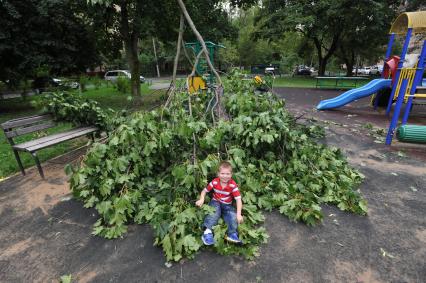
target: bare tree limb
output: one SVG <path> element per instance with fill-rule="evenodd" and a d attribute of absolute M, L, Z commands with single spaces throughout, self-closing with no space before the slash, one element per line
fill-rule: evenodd
<path fill-rule="evenodd" d="M 220 86 L 224 85 L 223 84 L 221 79 L 219 75 L 213 65 L 210 59 L 208 51 L 204 40 L 201 35 L 196 28 L 187 10 L 185 5 L 182 0 L 177 0 L 178 3 L 181 9 L 181 10 L 185 17 L 187 22 L 196 36 L 198 41 L 201 43 L 206 59 L 207 63 L 208 63 L 209 67 L 214 74 Z"/>
<path fill-rule="evenodd" d="M 183 38 L 182 40 L 182 48 L 184 52 L 184 54 L 191 66 L 193 66 L 193 63 L 185 47 L 185 42 Z"/>
<path fill-rule="evenodd" d="M 176 76 L 179 59 L 180 55 L 181 45 L 183 35 L 184 27 L 184 17 L 182 13 L 181 12 L 180 19 L 179 32 L 177 44 L 177 49 L 175 58 L 174 62 L 173 71 L 172 84 L 175 85 L 176 85 Z"/>

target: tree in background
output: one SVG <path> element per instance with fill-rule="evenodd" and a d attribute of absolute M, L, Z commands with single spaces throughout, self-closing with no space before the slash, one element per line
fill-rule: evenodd
<path fill-rule="evenodd" d="M 362 36 L 370 36 L 374 37 L 375 32 L 378 39 L 375 44 L 384 44 L 382 34 L 384 33 L 381 29 L 390 22 L 384 23 L 391 17 L 379 16 L 393 9 L 389 9 L 395 1 L 380 0 L 376 1 L 325 0 L 291 0 L 285 1 L 265 0 L 260 18 L 258 24 L 259 28 L 265 31 L 265 36 L 270 37 L 281 35 L 283 31 L 296 31 L 300 33 L 307 39 L 311 41 L 316 50 L 318 63 L 319 75 L 324 75 L 326 68 L 328 62 L 338 49 L 341 44 L 345 52 L 348 48 L 357 47 L 366 40 Z M 364 33 L 358 32 L 357 41 L 352 41 L 353 29 L 361 22 L 367 20 L 373 28 L 370 29 Z M 353 8 L 356 3 L 360 3 L 360 11 L 364 12 L 364 7 L 370 8 L 369 13 L 358 15 L 357 10 Z M 350 46 L 344 46 L 343 41 Z M 373 27 L 378 24 L 378 28 Z"/>
<path fill-rule="evenodd" d="M 0 2 L 0 23 L 1 27 L 0 34 L 0 69 L 0 80 L 6 83 L 11 87 L 16 87 L 21 80 L 27 79 L 35 76 L 37 71 L 42 69 L 53 74 L 69 74 L 84 71 L 89 64 L 96 64 L 99 60 L 96 50 L 95 36 L 90 26 L 85 25 L 80 17 L 85 5 L 85 1 L 72 1 L 60 0 L 56 1 L 42 0 L 25 0 L 17 1 L 5 0 Z"/>
<path fill-rule="evenodd" d="M 406 0 L 408 1 L 403 1 L 402 7 L 401 7 L 403 11 L 410 12 L 416 11 L 420 9 L 421 10 L 425 10 L 426 8 L 426 2 L 423 0 Z"/>
<path fill-rule="evenodd" d="M 396 16 L 396 4 L 389 1 L 378 1 L 361 0 L 353 2 L 351 13 L 357 16 L 352 18 L 351 15 L 345 15 L 345 17 L 350 17 L 352 20 L 342 27 L 342 35 L 336 55 L 346 66 L 347 76 L 352 76 L 352 70 L 356 62 L 357 58 L 361 58 L 366 61 L 371 62 L 377 62 L 377 59 L 383 57 L 385 53 L 387 38 L 390 25 Z"/>
<path fill-rule="evenodd" d="M 233 17 L 232 24 L 238 32 L 237 36 L 229 39 L 224 42 L 226 49 L 220 52 L 222 61 L 229 66 L 240 66 L 247 68 L 254 65 L 279 64 L 282 71 L 288 72 L 292 70 L 294 65 L 303 60 L 299 55 L 299 48 L 303 38 L 295 32 L 287 32 L 273 38 L 264 37 L 263 31 L 257 29 L 255 24 L 259 13 L 259 7 L 255 6 L 250 8 L 238 10 Z"/>

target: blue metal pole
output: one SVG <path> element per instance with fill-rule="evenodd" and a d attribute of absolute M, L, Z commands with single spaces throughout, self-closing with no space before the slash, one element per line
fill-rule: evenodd
<path fill-rule="evenodd" d="M 395 128 L 397 127 L 399 116 L 402 104 L 404 99 L 405 93 L 407 87 L 408 81 L 409 80 L 405 79 L 402 82 L 400 90 L 398 96 L 394 111 L 390 125 L 388 131 L 386 139 L 386 145 L 391 145 L 392 140 L 394 133 Z"/>
<path fill-rule="evenodd" d="M 405 112 L 402 121 L 402 125 L 404 125 L 407 123 L 412 104 L 413 99 L 413 95 L 415 94 L 417 86 L 421 85 L 422 83 L 422 78 L 424 70 L 425 65 L 426 53 L 426 40 L 424 40 L 423 47 L 418 61 L 416 73 L 413 82 L 413 84 L 410 91 L 410 95 L 407 102 Z"/>
<path fill-rule="evenodd" d="M 390 34 L 389 40 L 386 53 L 385 56 L 383 68 L 384 69 L 386 62 L 389 58 L 390 58 L 394 41 L 395 37 L 395 33 L 391 33 L 393 34 Z M 382 78 L 384 78 L 384 73 L 382 70 Z"/>
<path fill-rule="evenodd" d="M 390 95 L 386 112 L 386 115 L 389 115 L 389 113 L 392 107 L 392 104 L 393 98 L 395 94 L 397 84 L 399 80 L 400 74 L 400 69 L 402 68 L 404 61 L 406 53 L 407 53 L 408 47 L 412 33 L 412 28 L 408 28 L 407 32 L 406 37 L 398 66 L 397 71 L 392 89 L 391 95 Z"/>
<path fill-rule="evenodd" d="M 383 66 L 381 77 L 384 78 L 384 71 L 386 63 L 386 61 L 390 58 L 394 41 L 395 37 L 395 33 L 391 33 L 389 37 L 389 40 L 386 53 L 385 56 Z M 376 93 L 374 103 L 374 110 L 376 110 L 378 106 L 379 100 L 381 96 L 379 93 Z"/>

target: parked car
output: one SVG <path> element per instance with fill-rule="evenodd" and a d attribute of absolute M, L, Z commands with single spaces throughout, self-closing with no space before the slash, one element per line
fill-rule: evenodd
<path fill-rule="evenodd" d="M 370 75 L 371 73 L 371 67 L 364 67 L 358 70 L 358 72 L 359 74 L 364 75 Z"/>
<path fill-rule="evenodd" d="M 51 88 L 71 89 L 75 89 L 79 88 L 80 84 L 78 82 L 55 78 L 50 76 L 45 76 L 41 77 L 36 77 L 32 83 L 32 87 L 36 92 L 41 93 Z"/>
<path fill-rule="evenodd" d="M 302 65 L 300 65 L 295 68 L 294 73 L 295 75 L 299 75 L 310 76 L 312 72 L 312 69 L 310 67 Z"/>
<path fill-rule="evenodd" d="M 370 70 L 370 75 L 374 75 L 377 76 L 381 75 L 383 68 L 383 66 L 379 66 L 375 65 L 377 66 L 372 66 Z"/>
<path fill-rule="evenodd" d="M 265 75 L 273 75 L 273 77 L 276 73 L 276 69 L 273 67 L 266 67 L 265 70 Z"/>
<path fill-rule="evenodd" d="M 109 81 L 116 82 L 119 77 L 121 77 L 131 79 L 131 75 L 130 71 L 126 70 L 110 70 L 112 71 L 108 71 L 105 75 L 104 78 Z M 142 76 L 140 76 L 140 82 L 143 83 L 145 82 L 145 78 Z"/>

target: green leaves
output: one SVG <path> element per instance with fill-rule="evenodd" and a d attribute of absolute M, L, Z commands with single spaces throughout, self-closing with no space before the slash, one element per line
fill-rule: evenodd
<path fill-rule="evenodd" d="M 52 114 L 57 120 L 68 121 L 77 126 L 84 125 L 97 126 L 100 130 L 109 131 L 113 130 L 118 125 L 122 122 L 122 119 L 115 113 L 111 110 L 103 110 L 99 107 L 97 102 L 95 101 L 85 99 L 76 94 L 65 92 L 56 92 L 41 97 L 38 103 L 47 112 Z"/>
<path fill-rule="evenodd" d="M 318 138 L 320 130 L 314 127 L 296 124 L 294 119 L 283 107 L 283 103 L 271 94 L 258 94 L 238 78 L 232 78 L 228 86 L 228 93 L 224 98 L 225 106 L 232 119 L 213 124 L 209 115 L 205 115 L 205 106 L 210 98 L 201 95 L 192 100 L 193 117 L 186 110 L 187 97 L 185 93 L 177 94 L 161 120 L 161 110 L 133 114 L 111 135 L 105 144 L 94 144 L 79 168 L 68 167 L 73 194 L 84 202 L 85 207 L 95 207 L 101 217 L 94 226 L 93 234 L 108 238 L 121 237 L 127 230 L 127 223 L 148 223 L 154 230 L 155 244 L 163 248 L 167 261 L 177 261 L 184 257 L 192 258 L 203 247 L 200 238 L 203 219 L 214 209 L 206 204 L 200 208 L 194 207 L 200 192 L 216 174 L 220 160 L 227 159 L 233 164 L 234 176 L 242 193 L 244 223 L 238 227 L 244 246 L 236 246 L 223 241 L 227 228 L 222 220 L 214 227 L 216 243 L 213 249 L 222 255 L 237 254 L 251 259 L 259 254 L 259 246 L 267 241 L 268 236 L 262 225 L 265 219 L 261 210 L 277 210 L 294 221 L 301 221 L 309 225 L 315 225 L 322 220 L 321 204 L 326 203 L 337 205 L 340 209 L 360 214 L 367 213 L 366 203 L 355 189 L 364 176 L 349 167 L 340 150 L 328 148 L 315 142 L 312 138 Z"/>

